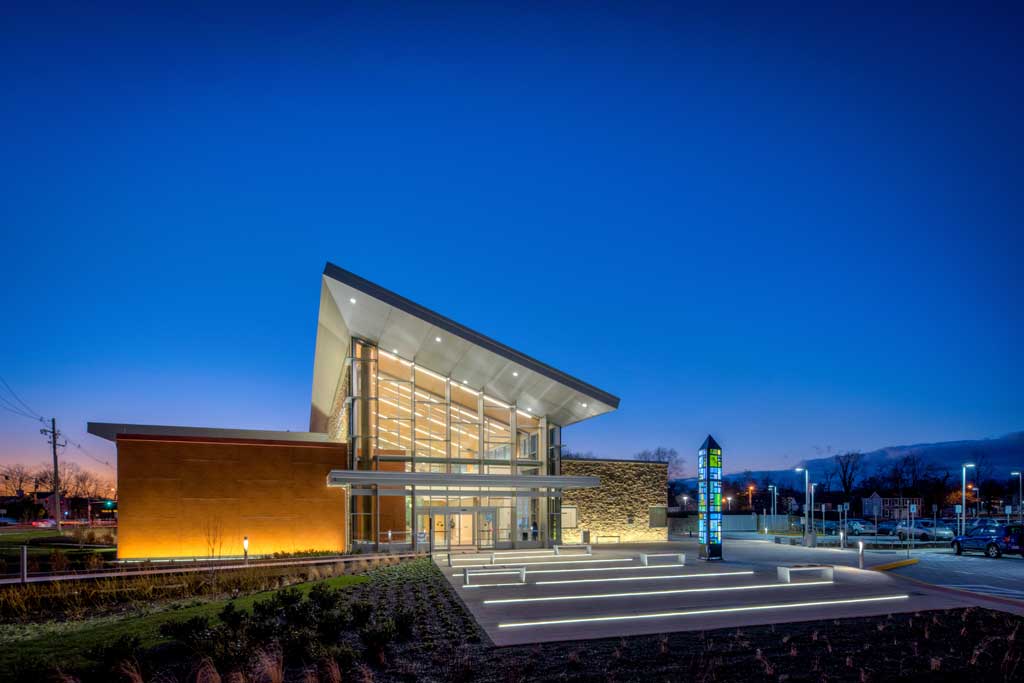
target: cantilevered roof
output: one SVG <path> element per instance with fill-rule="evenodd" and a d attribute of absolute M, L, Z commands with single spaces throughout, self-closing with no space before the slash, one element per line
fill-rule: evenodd
<path fill-rule="evenodd" d="M 327 486 L 332 487 L 351 485 L 407 486 L 418 486 L 428 488 L 441 486 L 456 487 L 461 485 L 469 487 L 496 487 L 512 489 L 558 489 L 593 488 L 600 485 L 600 478 L 590 476 L 515 476 L 507 474 L 450 473 L 377 471 L 367 470 L 331 470 L 328 475 Z"/>
<path fill-rule="evenodd" d="M 545 415 L 554 423 L 564 426 L 616 409 L 620 402 L 618 397 L 518 351 L 393 292 L 328 262 L 324 270 L 314 376 L 314 398 L 312 430 L 322 427 L 317 415 L 322 416 L 329 400 L 334 398 L 341 359 L 334 359 L 342 350 L 346 338 L 357 337 L 378 345 L 381 349 L 443 375 L 504 402 L 517 404 L 519 409 L 532 411 L 533 415 Z"/>
<path fill-rule="evenodd" d="M 138 437 L 188 439 L 196 439 L 256 441 L 291 442 L 317 444 L 331 444 L 336 445 L 340 442 L 330 440 L 326 434 L 311 432 L 299 432 L 264 430 L 230 429 L 158 425 L 88 422 L 87 427 L 88 433 L 114 442 L 120 437 Z"/>

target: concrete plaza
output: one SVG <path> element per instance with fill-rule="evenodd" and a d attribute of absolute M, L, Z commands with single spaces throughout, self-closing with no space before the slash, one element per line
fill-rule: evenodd
<path fill-rule="evenodd" d="M 492 565 L 489 551 L 454 556 L 449 568 L 446 556 L 436 556 L 436 562 L 480 625 L 498 646 L 538 642 L 596 638 L 888 614 L 984 604 L 969 594 L 957 594 L 906 581 L 889 573 L 857 569 L 856 552 L 786 546 L 754 541 L 726 541 L 722 562 L 698 561 L 696 542 L 686 540 L 660 544 L 595 547 L 590 557 L 574 549 L 557 556 L 550 551 L 500 551 Z M 780 579 L 778 567 L 832 566 L 833 578 L 813 570 L 794 572 L 791 584 Z M 866 552 L 866 567 L 895 559 L 891 553 Z M 647 566 L 640 561 L 640 553 L 686 554 L 685 566 L 672 556 L 651 557 Z M 463 584 L 466 565 L 488 573 L 471 574 L 469 586 Z M 1012 606 L 984 605 L 1023 613 Z"/>

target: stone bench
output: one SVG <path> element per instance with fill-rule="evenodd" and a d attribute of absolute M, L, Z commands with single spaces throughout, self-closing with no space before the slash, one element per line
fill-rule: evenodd
<path fill-rule="evenodd" d="M 505 575 L 517 571 L 519 575 L 519 583 L 526 584 L 526 565 L 509 565 L 500 570 L 497 570 L 484 567 L 470 567 L 468 566 L 463 568 L 464 582 L 464 586 L 470 585 L 470 576 L 476 576 L 496 575 L 498 574 Z"/>
<path fill-rule="evenodd" d="M 591 544 L 566 544 L 562 545 L 553 545 L 554 555 L 560 556 L 562 550 L 574 550 L 581 549 L 585 550 L 584 555 L 589 556 L 593 555 Z"/>
<path fill-rule="evenodd" d="M 813 572 L 819 573 L 822 579 L 827 581 L 834 582 L 834 566 L 803 566 L 791 567 L 777 566 L 777 574 L 779 581 L 786 583 L 792 583 L 792 573 Z"/>
<path fill-rule="evenodd" d="M 650 566 L 650 558 L 655 558 L 670 557 L 677 558 L 680 565 L 685 565 L 685 553 L 639 553 L 639 558 L 642 566 Z"/>

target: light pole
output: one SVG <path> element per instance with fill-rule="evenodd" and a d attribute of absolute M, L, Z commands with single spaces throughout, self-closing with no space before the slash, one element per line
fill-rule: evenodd
<path fill-rule="evenodd" d="M 731 503 L 732 497 L 727 495 L 726 499 L 727 503 L 727 510 L 731 511 Z"/>
<path fill-rule="evenodd" d="M 768 488 L 772 495 L 772 508 L 771 506 L 773 520 L 771 521 L 774 525 L 774 518 L 777 514 L 777 486 L 773 484 L 769 484 Z"/>
<path fill-rule="evenodd" d="M 752 512 L 753 511 L 752 496 L 755 488 L 752 484 L 748 488 L 748 504 Z"/>
<path fill-rule="evenodd" d="M 959 535 L 963 535 L 965 531 L 966 521 L 966 469 L 975 467 L 975 464 L 971 463 L 962 464 L 962 494 L 961 517 Z"/>
<path fill-rule="evenodd" d="M 248 554 L 249 540 L 247 536 L 243 536 L 243 545 L 244 563 L 247 564 L 248 562 Z"/>
<path fill-rule="evenodd" d="M 1019 493 L 1018 494 L 1018 506 L 1019 520 L 1024 524 L 1024 495 L 1024 485 L 1022 485 L 1022 471 L 1015 471 L 1010 474 L 1018 476 Z"/>
<path fill-rule="evenodd" d="M 809 534 L 808 517 L 808 513 L 810 509 L 810 496 L 809 473 L 807 469 L 803 467 L 797 467 L 796 472 L 803 472 L 805 475 L 805 501 L 804 508 L 805 512 L 804 519 L 804 530 L 805 544 Z"/>
<path fill-rule="evenodd" d="M 811 523 L 812 529 L 814 529 L 815 500 L 815 493 L 816 483 L 811 483 L 810 486 Z M 823 536 L 824 534 L 824 517 L 823 519 Z"/>
<path fill-rule="evenodd" d="M 980 510 L 981 506 L 980 495 L 980 491 L 977 485 L 972 484 L 970 487 L 976 499 L 975 514 L 976 519 L 980 518 Z"/>
<path fill-rule="evenodd" d="M 687 507 L 687 502 L 689 498 L 688 496 L 684 495 L 682 496 L 683 504 L 683 511 L 686 511 Z"/>

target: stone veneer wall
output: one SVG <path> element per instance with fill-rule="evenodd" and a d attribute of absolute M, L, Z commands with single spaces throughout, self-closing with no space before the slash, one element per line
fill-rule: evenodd
<path fill-rule="evenodd" d="M 591 543 L 668 541 L 668 528 L 650 528 L 650 507 L 667 505 L 667 464 L 629 461 L 584 459 L 562 459 L 561 474 L 568 476 L 597 476 L 602 482 L 598 488 L 564 490 L 561 506 L 577 506 L 578 522 L 576 529 L 562 529 L 563 543 L 582 543 L 582 532 L 589 529 Z"/>

